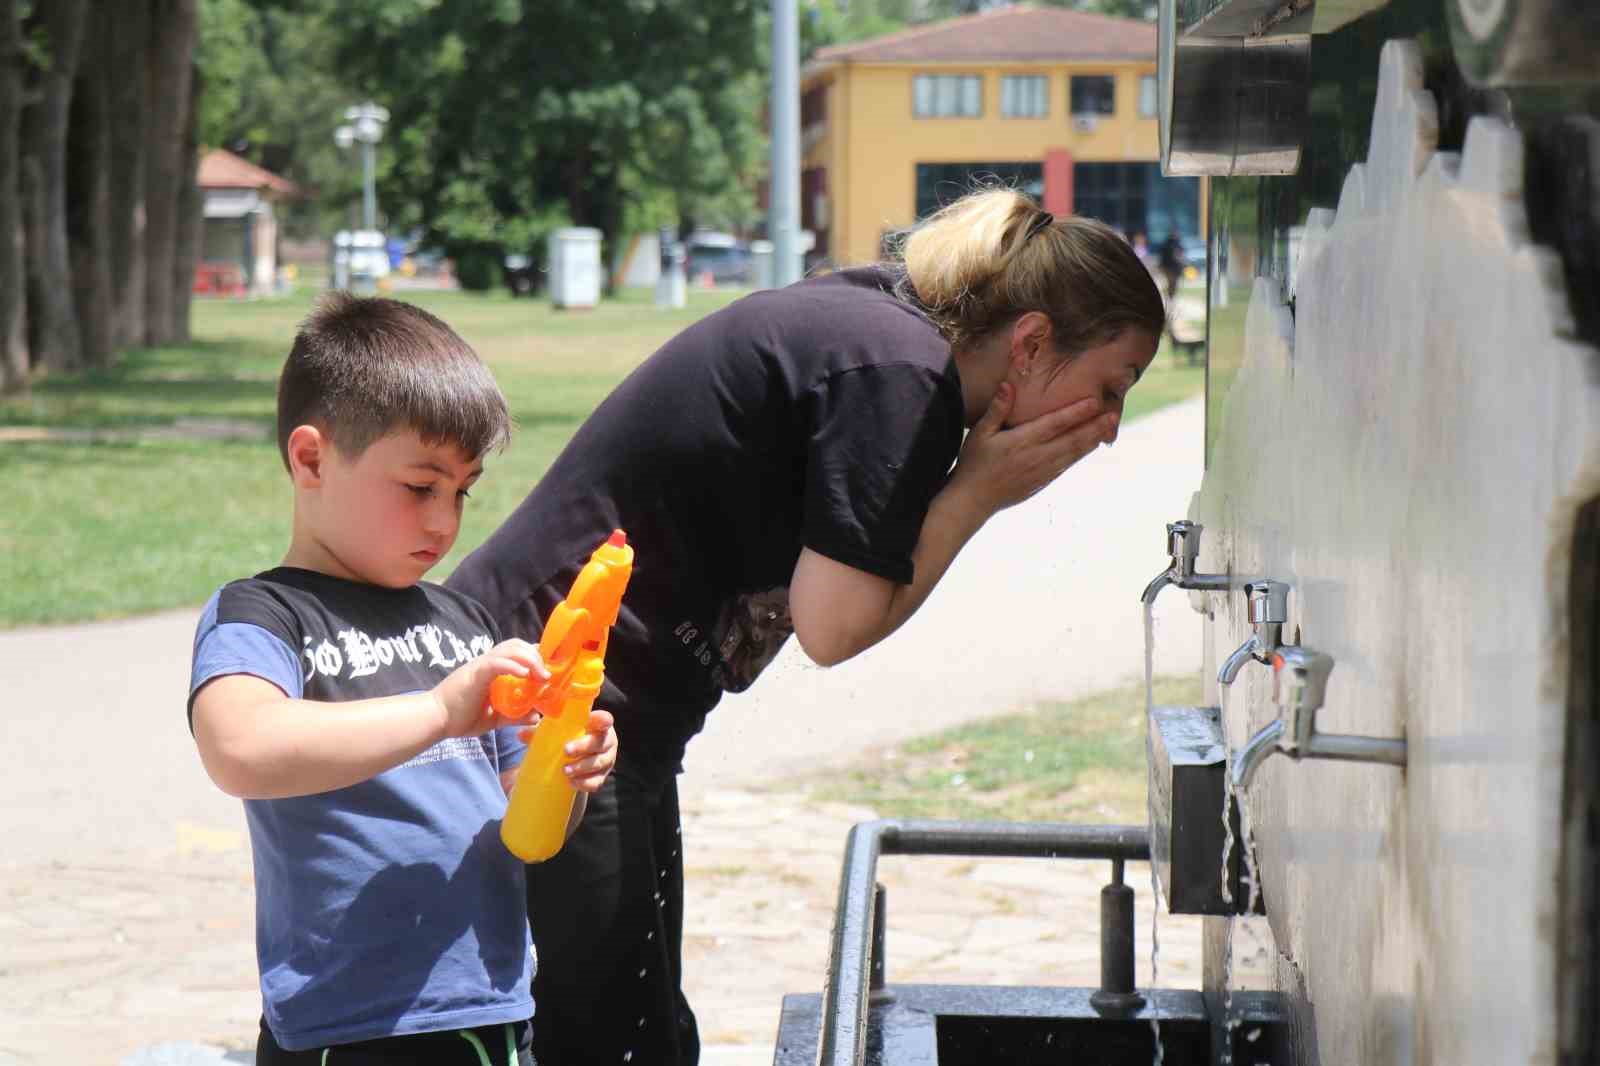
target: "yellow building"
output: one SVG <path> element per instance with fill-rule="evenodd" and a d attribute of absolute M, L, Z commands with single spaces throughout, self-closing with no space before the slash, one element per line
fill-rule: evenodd
<path fill-rule="evenodd" d="M 811 262 L 843 266 L 878 259 L 885 239 L 959 195 L 975 180 L 993 176 L 1029 192 L 1050 211 L 1096 216 L 1156 246 L 1172 231 L 1192 240 L 1203 231 L 1199 180 L 1160 176 L 1156 65 L 1157 33 L 1154 24 L 1051 7 L 1017 6 L 940 22 L 861 42 L 819 50 L 801 73 L 802 226 L 817 235 Z"/>

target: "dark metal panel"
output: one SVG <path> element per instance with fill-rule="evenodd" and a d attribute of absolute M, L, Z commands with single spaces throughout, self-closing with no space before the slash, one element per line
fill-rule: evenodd
<path fill-rule="evenodd" d="M 1568 582 L 1569 667 L 1566 760 L 1563 786 L 1562 905 L 1560 943 L 1567 947 L 1558 960 L 1557 978 L 1559 1041 L 1563 1063 L 1593 1063 L 1600 1059 L 1600 920 L 1600 501 L 1599 497 L 1585 505 L 1578 515 L 1570 552 L 1571 566 Z"/>
<path fill-rule="evenodd" d="M 1204 996 L 1195 990 L 1154 990 L 1148 1007 L 1126 1018 L 1104 1019 L 1093 1006 L 1093 990 L 1078 988 L 1011 987 L 909 984 L 891 985 L 892 1003 L 871 1009 L 868 1037 L 860 1061 L 864 1066 L 964 1066 L 969 1063 L 1056 1064 L 1063 1062 L 1148 1062 L 1153 1060 L 1155 1025 L 1158 1021 L 1166 1066 L 1201 1066 L 1214 1060 L 1212 1043 L 1225 1038 L 1220 1028 L 1211 1024 Z M 1274 993 L 1248 992 L 1237 995 L 1233 1015 L 1241 1023 L 1231 1032 L 1237 1063 L 1282 1063 L 1289 1017 L 1283 1000 Z M 817 1036 L 822 1022 L 823 996 L 810 994 L 785 996 L 773 1066 L 812 1066 L 819 1061 Z"/>
<path fill-rule="evenodd" d="M 1299 19 L 1272 23 L 1271 33 L 1233 32 L 1233 21 L 1259 22 L 1264 8 L 1297 10 L 1294 4 L 1225 3 L 1197 12 L 1179 0 L 1161 0 L 1158 11 L 1158 98 L 1163 172 L 1170 175 L 1283 174 L 1296 170 L 1305 129 L 1311 41 Z"/>
<path fill-rule="evenodd" d="M 1224 888 L 1221 860 L 1226 842 L 1222 816 L 1227 766 L 1217 707 L 1152 707 L 1147 734 L 1147 764 L 1152 856 L 1169 914 L 1242 914 L 1250 898 L 1242 875 L 1240 822 L 1236 802 L 1228 803 L 1233 841 L 1228 852 L 1227 893 Z"/>

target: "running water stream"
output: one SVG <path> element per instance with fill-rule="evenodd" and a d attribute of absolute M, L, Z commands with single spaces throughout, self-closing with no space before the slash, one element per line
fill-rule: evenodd
<path fill-rule="evenodd" d="M 1221 858 L 1221 892 L 1224 902 L 1231 906 L 1234 902 L 1229 866 L 1234 842 L 1232 811 L 1236 794 L 1231 772 L 1233 755 L 1227 727 L 1227 698 L 1229 686 L 1219 685 L 1218 710 L 1219 728 L 1224 756 L 1223 765 L 1224 792 L 1221 815 L 1224 831 L 1224 840 Z M 1232 1013 L 1235 916 L 1230 913 L 1226 918 L 1222 981 L 1222 1007 L 1224 1033 L 1218 1066 L 1232 1066 L 1232 1033 L 1236 1023 Z"/>
<path fill-rule="evenodd" d="M 1234 755 L 1227 727 L 1227 704 L 1228 686 L 1219 686 L 1218 724 L 1224 756 L 1224 793 L 1221 814 L 1224 829 L 1220 871 L 1222 899 L 1232 905 L 1234 901 L 1229 867 L 1234 847 L 1238 845 L 1245 872 L 1243 887 L 1247 895 L 1245 913 L 1253 913 L 1259 898 L 1259 880 L 1247 796 L 1236 791 L 1231 771 Z M 1218 1066 L 1232 1066 L 1232 1034 L 1242 1021 L 1233 1016 L 1233 985 L 1235 916 L 1227 916 L 1222 981 L 1224 1037 Z M 1159 957 L 1159 919 L 1162 903 L 1162 892 L 1156 865 L 1151 861 L 1152 908 L 1151 929 L 1151 1023 L 1154 1036 L 1154 1065 L 1161 1066 L 1164 1056 L 1160 1032 L 1159 1005 L 1153 994 L 1158 985 Z M 1154 632 L 1153 603 L 1145 603 L 1143 620 L 1145 646 L 1144 669 L 1147 731 L 1150 727 L 1153 699 Z M 1239 813 L 1240 828 L 1236 838 L 1231 815 L 1236 806 Z"/>
<path fill-rule="evenodd" d="M 1151 1023 L 1154 1040 L 1154 1066 L 1162 1066 L 1164 1056 L 1159 1019 L 1160 1007 L 1157 999 L 1159 950 L 1159 916 L 1162 904 L 1162 893 L 1155 861 L 1152 855 L 1150 871 L 1152 889 L 1150 1002 L 1151 1010 Z M 1147 751 L 1151 750 L 1148 731 L 1152 727 L 1153 693 L 1153 659 L 1154 639 L 1153 596 L 1144 603 L 1143 614 L 1144 642 L 1144 672 L 1146 705 Z"/>
<path fill-rule="evenodd" d="M 1219 685 L 1219 727 L 1224 755 L 1224 794 L 1221 814 L 1224 830 L 1224 841 L 1221 858 L 1221 893 L 1225 902 L 1234 904 L 1229 866 L 1235 839 L 1231 816 L 1235 806 L 1239 812 L 1240 826 L 1238 845 L 1245 870 L 1244 887 L 1247 895 L 1245 913 L 1253 915 L 1259 896 L 1259 881 L 1253 834 L 1249 817 L 1248 795 L 1236 790 L 1231 770 L 1234 756 L 1227 726 L 1227 700 L 1229 686 Z M 1233 1032 L 1241 1025 L 1242 1019 L 1234 1017 L 1233 1008 L 1236 916 L 1229 914 L 1226 919 L 1222 982 L 1224 1035 L 1218 1066 L 1232 1066 Z"/>

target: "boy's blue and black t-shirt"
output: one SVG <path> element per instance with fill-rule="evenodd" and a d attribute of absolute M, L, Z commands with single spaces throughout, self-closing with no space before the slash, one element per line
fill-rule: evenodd
<path fill-rule="evenodd" d="M 497 830 L 507 804 L 498 774 L 519 764 L 526 750 L 514 729 L 445 741 L 366 782 L 330 792 L 286 799 L 244 801 L 253 850 L 257 914 L 257 949 L 266 1022 L 282 1048 L 300 1050 L 377 1037 L 518 1021 L 532 1016 L 530 943 L 526 918 L 523 865 L 503 847 Z M 235 673 L 261 677 L 292 697 L 327 702 L 326 714 L 338 715 L 340 702 L 423 691 L 496 642 L 496 627 L 486 611 L 472 599 L 430 583 L 392 590 L 295 568 L 278 568 L 225 586 L 208 601 L 197 627 L 189 700 L 210 680 Z"/>

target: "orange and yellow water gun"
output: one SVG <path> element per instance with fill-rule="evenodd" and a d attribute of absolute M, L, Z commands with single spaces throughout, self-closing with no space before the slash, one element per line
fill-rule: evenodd
<path fill-rule="evenodd" d="M 489 697 L 492 708 L 504 717 L 521 718 L 538 709 L 542 717 L 515 781 L 500 835 L 507 848 L 526 863 L 542 862 L 556 854 L 563 844 L 576 792 L 563 774 L 565 745 L 582 735 L 604 678 L 604 659 L 610 628 L 617 621 L 621 599 L 631 573 L 634 551 L 622 530 L 616 530 L 592 554 L 574 582 L 565 600 L 555 608 L 543 631 L 538 649 L 550 675 L 548 680 L 502 674 L 491 682 Z"/>

